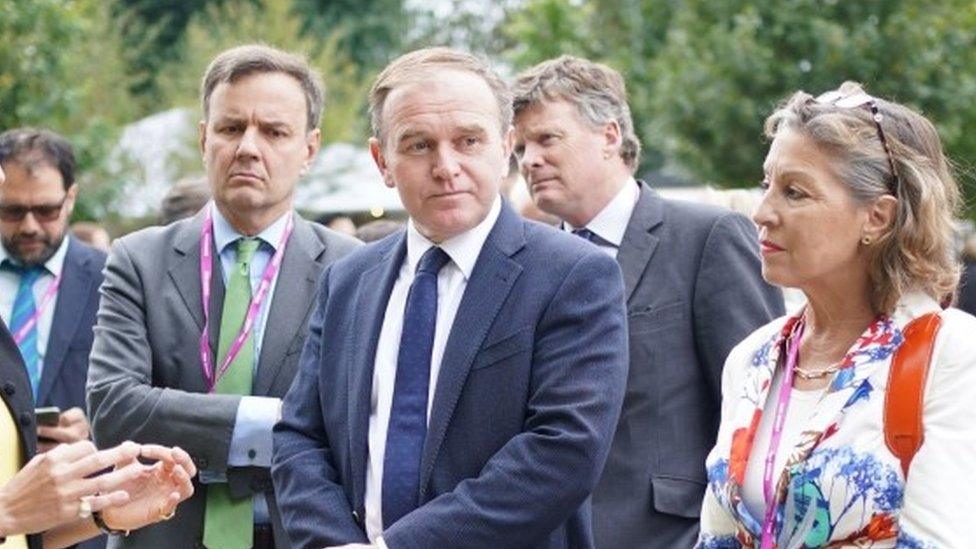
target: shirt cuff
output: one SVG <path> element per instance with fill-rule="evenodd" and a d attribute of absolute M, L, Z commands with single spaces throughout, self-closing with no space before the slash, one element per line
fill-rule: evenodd
<path fill-rule="evenodd" d="M 375 539 L 373 543 L 378 549 L 388 549 L 388 547 L 384 541 L 382 536 L 380 536 Z"/>
<path fill-rule="evenodd" d="M 240 401 L 230 444 L 228 459 L 228 467 L 243 467 L 247 466 L 264 467 L 270 467 L 272 455 L 272 428 L 279 418 L 281 403 L 281 399 L 266 397 L 243 396 Z"/>

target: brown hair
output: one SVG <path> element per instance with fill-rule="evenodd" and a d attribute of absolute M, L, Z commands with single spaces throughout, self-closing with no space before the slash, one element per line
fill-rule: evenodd
<path fill-rule="evenodd" d="M 307 132 L 318 127 L 324 105 L 325 91 L 319 75 L 310 67 L 303 56 L 282 51 L 265 45 L 256 44 L 236 47 L 222 52 L 209 65 L 202 80 L 201 91 L 201 99 L 205 118 L 209 117 L 209 100 L 216 86 L 221 83 L 232 83 L 245 76 L 257 73 L 271 73 L 278 72 L 286 74 L 296 79 L 300 85 L 305 95 L 307 112 Z"/>
<path fill-rule="evenodd" d="M 373 136 L 382 143 L 384 139 L 382 123 L 382 112 L 386 98 L 396 87 L 411 83 L 421 82 L 429 76 L 432 70 L 443 69 L 470 72 L 482 78 L 493 92 L 498 105 L 500 129 L 503 135 L 511 125 L 512 116 L 511 95 L 507 85 L 492 69 L 488 62 L 473 55 L 443 47 L 434 47 L 416 50 L 398 57 L 383 69 L 369 92 L 369 110 Z"/>
<path fill-rule="evenodd" d="M 544 100 L 561 100 L 574 104 L 581 115 L 593 128 L 598 128 L 610 121 L 616 121 L 620 129 L 622 140 L 620 154 L 626 165 L 635 171 L 638 166 L 641 146 L 635 131 L 623 78 L 618 72 L 606 65 L 575 57 L 565 55 L 558 58 L 543 62 L 520 74 L 514 87 L 513 109 L 516 116 L 525 109 Z"/>
<path fill-rule="evenodd" d="M 881 118 L 880 122 L 898 174 L 893 174 L 874 119 L 866 107 L 843 108 L 831 103 L 819 103 L 809 94 L 798 91 L 785 100 L 765 122 L 765 135 L 771 139 L 782 129 L 800 131 L 835 159 L 834 167 L 841 181 L 846 183 L 855 201 L 863 205 L 894 191 L 898 202 L 897 213 L 890 227 L 869 249 L 869 275 L 872 287 L 870 301 L 876 312 L 891 314 L 902 294 L 919 289 L 940 301 L 954 292 L 960 276 L 953 245 L 953 221 L 960 202 L 960 191 L 934 125 L 922 115 L 902 105 L 880 99 L 876 100 Z M 862 86 L 853 82 L 846 82 L 836 90 L 846 97 L 863 92 Z"/>

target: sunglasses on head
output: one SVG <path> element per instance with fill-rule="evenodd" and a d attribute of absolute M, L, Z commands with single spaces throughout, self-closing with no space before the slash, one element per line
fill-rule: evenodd
<path fill-rule="evenodd" d="M 900 186 L 900 180 L 892 151 L 887 140 L 881 124 L 883 116 L 878 107 L 877 99 L 864 92 L 860 92 L 848 95 L 836 90 L 822 94 L 814 99 L 816 103 L 835 106 L 839 108 L 864 108 L 870 112 L 876 128 L 879 139 L 886 153 L 893 180 L 890 190 L 891 194 L 897 196 L 897 191 Z"/>
<path fill-rule="evenodd" d="M 45 204 L 30 206 L 15 204 L 0 204 L 0 221 L 13 222 L 19 222 L 24 220 L 29 212 L 31 213 L 37 221 L 44 222 L 54 221 L 59 217 L 67 197 L 66 195 L 58 204 Z"/>

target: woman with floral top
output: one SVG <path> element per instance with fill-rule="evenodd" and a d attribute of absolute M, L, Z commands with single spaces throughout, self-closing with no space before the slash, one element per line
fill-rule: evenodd
<path fill-rule="evenodd" d="M 955 309 L 940 310 L 957 283 L 959 270 L 953 254 L 953 215 L 960 196 L 935 128 L 928 120 L 904 106 L 869 96 L 857 84 L 847 83 L 816 98 L 800 91 L 792 95 L 766 121 L 766 135 L 773 140 L 764 164 L 763 199 L 753 217 L 760 229 L 764 278 L 773 284 L 801 289 L 807 299 L 803 308 L 756 331 L 730 353 L 723 376 L 722 422 L 717 442 L 707 460 L 709 485 L 703 506 L 699 547 L 803 548 L 808 547 L 967 547 L 976 537 L 972 524 L 976 505 L 976 318 Z M 912 319 L 934 312 L 942 316 L 923 395 L 924 440 L 905 475 L 899 460 L 885 445 L 883 416 L 889 371 L 894 353 L 905 340 L 903 329 Z"/>

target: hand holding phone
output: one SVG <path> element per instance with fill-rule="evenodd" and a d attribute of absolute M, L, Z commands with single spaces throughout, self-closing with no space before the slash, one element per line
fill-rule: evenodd
<path fill-rule="evenodd" d="M 44 407 L 36 408 L 35 411 L 36 420 L 38 425 L 51 426 L 56 426 L 59 424 L 61 411 L 59 407 L 55 406 L 48 407 Z"/>

